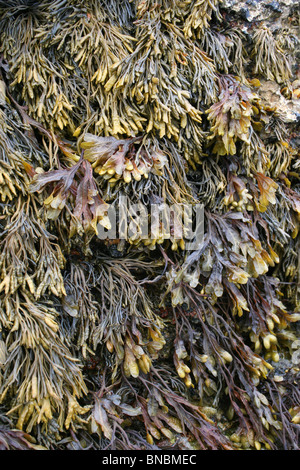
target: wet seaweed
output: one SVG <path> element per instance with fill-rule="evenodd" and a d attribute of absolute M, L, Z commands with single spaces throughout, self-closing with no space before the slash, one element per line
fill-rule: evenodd
<path fill-rule="evenodd" d="M 219 0 L 197 0 L 55 1 L 11 0 L 0 3 L 0 428 L 0 449 L 89 449 L 106 450 L 299 449 L 299 323 L 300 291 L 299 234 L 300 220 L 299 155 L 297 148 L 297 124 L 288 122 L 279 110 L 260 99 L 260 86 L 264 78 L 280 84 L 282 96 L 291 101 L 299 98 L 294 64 L 299 40 L 293 26 L 277 32 L 260 25 L 249 38 L 238 24 L 224 19 Z M 168 228 L 159 221 L 159 231 L 144 236 L 139 215 L 145 210 L 148 225 L 153 204 L 159 206 L 165 216 L 170 205 L 204 207 L 203 237 L 191 251 L 188 247 L 197 235 L 181 229 L 183 222 L 175 212 Z M 122 197 L 130 204 L 128 237 L 101 238 L 100 233 L 111 230 L 111 214 L 118 210 Z"/>

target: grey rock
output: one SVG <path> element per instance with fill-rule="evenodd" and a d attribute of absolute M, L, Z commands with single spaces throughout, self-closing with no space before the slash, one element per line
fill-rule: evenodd
<path fill-rule="evenodd" d="M 269 22 L 268 27 L 277 27 L 288 18 L 293 8 L 296 8 L 299 4 L 299 0 L 287 0 L 283 1 L 265 0 L 248 0 L 244 1 L 234 0 L 223 0 L 222 7 L 231 14 L 233 13 L 240 17 L 240 19 L 246 21 L 249 25 L 254 21 L 260 21 Z"/>
<path fill-rule="evenodd" d="M 259 89 L 259 94 L 262 100 L 266 104 L 271 107 L 276 107 L 277 112 L 279 112 L 284 122 L 289 123 L 294 123 L 298 121 L 300 116 L 300 100 L 293 97 L 289 100 L 287 99 L 281 94 L 280 87 L 276 82 L 268 80 L 261 82 L 261 86 Z"/>

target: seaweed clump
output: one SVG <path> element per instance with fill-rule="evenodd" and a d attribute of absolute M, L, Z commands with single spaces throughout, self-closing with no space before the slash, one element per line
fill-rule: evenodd
<path fill-rule="evenodd" d="M 286 123 L 275 106 L 268 106 L 260 96 L 260 80 L 275 80 L 287 96 L 298 97 L 294 63 L 299 42 L 296 33 L 278 35 L 262 24 L 251 37 L 246 36 L 237 22 L 231 26 L 219 0 L 46 1 L 9 0 L 0 4 L 0 360 L 0 448 L 7 449 L 220 449 L 299 449 L 300 397 L 297 385 L 299 376 L 300 265 L 299 260 L 300 195 L 296 124 Z M 190 248 L 196 234 L 187 230 L 175 211 L 168 227 L 154 217 L 157 230 L 147 234 L 140 215 L 144 212 L 147 228 L 153 204 L 167 213 L 167 206 L 203 208 L 203 236 Z M 118 212 L 119 227 L 126 220 L 129 229 L 124 238 L 113 232 L 112 220 L 125 197 L 129 208 L 125 215 Z"/>

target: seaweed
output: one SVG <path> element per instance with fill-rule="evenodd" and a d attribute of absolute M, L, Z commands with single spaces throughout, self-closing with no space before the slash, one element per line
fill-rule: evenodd
<path fill-rule="evenodd" d="M 295 31 L 296 15 L 279 31 L 260 23 L 246 32 L 218 0 L 47 1 L 9 0 L 0 4 L 0 449 L 191 450 L 273 449 L 299 449 L 299 346 L 300 268 L 299 257 L 300 198 L 297 123 L 287 121 L 280 109 L 261 99 L 260 88 L 263 79 L 276 81 L 286 102 L 294 102 L 299 97 L 295 63 L 299 40 Z"/>

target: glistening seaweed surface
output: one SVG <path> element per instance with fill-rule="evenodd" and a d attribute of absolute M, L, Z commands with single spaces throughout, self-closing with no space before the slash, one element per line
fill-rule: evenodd
<path fill-rule="evenodd" d="M 300 401 L 299 383 L 300 251 L 300 174 L 297 121 L 287 120 L 275 103 L 266 102 L 259 90 L 266 79 L 279 88 L 282 100 L 292 106 L 300 97 L 300 85 L 297 67 L 299 14 L 291 7 L 288 26 L 279 30 L 258 19 L 246 32 L 239 18 L 219 0 L 59 0 L 51 1 L 7 0 L 0 3 L 0 449 L 178 449 L 182 450 L 223 449 L 299 449 Z M 162 223 L 158 232 L 142 236 L 140 219 L 134 211 L 129 214 L 132 231 L 125 237 L 100 238 L 100 231 L 111 230 L 110 213 L 118 208 L 120 199 L 150 216 L 152 205 L 203 207 L 203 235 L 197 246 L 190 250 L 188 232 L 177 233 L 175 215 L 168 230 Z"/>

